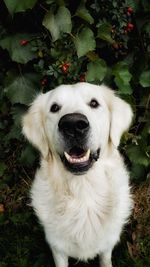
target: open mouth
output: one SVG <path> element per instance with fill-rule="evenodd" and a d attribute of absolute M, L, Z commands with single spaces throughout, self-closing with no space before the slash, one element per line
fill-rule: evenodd
<path fill-rule="evenodd" d="M 89 149 L 84 149 L 80 147 L 72 147 L 68 152 L 64 151 L 64 155 L 61 158 L 62 161 L 68 170 L 76 174 L 81 174 L 85 172 L 92 166 L 93 162 L 97 160 L 99 157 L 100 149 L 99 149 L 94 153 L 88 148 Z"/>
<path fill-rule="evenodd" d="M 83 150 L 83 149 L 76 147 L 72 148 L 69 152 L 69 155 L 65 150 L 64 155 L 66 159 L 70 164 L 83 163 L 87 162 L 89 160 L 90 154 L 90 149 L 89 149 L 86 151 Z"/>

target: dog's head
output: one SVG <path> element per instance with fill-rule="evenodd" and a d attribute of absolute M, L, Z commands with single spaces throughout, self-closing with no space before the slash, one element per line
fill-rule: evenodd
<path fill-rule="evenodd" d="M 131 122 L 132 114 L 130 106 L 118 97 L 113 94 L 115 93 L 103 85 L 99 86 L 83 83 L 79 83 L 74 85 L 62 85 L 48 93 L 39 95 L 32 104 L 28 112 L 23 119 L 23 132 L 30 142 L 38 148 L 45 159 L 48 157 L 50 151 L 52 156 L 58 158 L 68 170 L 76 174 L 82 174 L 88 170 L 100 156 L 108 145 L 109 140 L 116 148 L 119 145 L 120 139 L 124 131 L 127 130 Z"/>

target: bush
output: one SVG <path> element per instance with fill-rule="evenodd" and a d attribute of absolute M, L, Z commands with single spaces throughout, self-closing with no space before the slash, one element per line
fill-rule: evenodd
<path fill-rule="evenodd" d="M 131 104 L 135 113 L 134 123 L 130 133 L 126 134 L 124 139 L 122 148 L 131 163 L 131 170 L 132 178 L 136 180 L 146 179 L 148 174 L 149 156 L 150 148 L 148 145 L 148 135 L 150 131 L 149 124 L 149 102 L 150 72 L 149 68 L 150 52 L 150 23 L 149 19 L 150 11 L 150 4 L 148 0 L 141 1 L 123 0 L 76 1 L 50 0 L 15 1 L 3 0 L 1 4 L 0 47 L 1 63 L 0 80 L 1 84 L 0 105 L 2 120 L 0 126 L 1 132 L 0 136 L 3 141 L 0 149 L 8 153 L 10 143 L 16 143 L 22 141 L 20 126 L 20 118 L 28 104 L 32 101 L 33 97 L 40 91 L 44 92 L 57 86 L 62 83 L 74 83 L 80 81 L 85 81 L 99 84 L 103 82 L 113 88 L 127 101 Z M 22 144 L 18 154 L 18 163 L 28 164 L 34 162 L 34 156 L 29 145 L 26 149 Z M 2 174 L 7 170 L 2 157 L 0 164 L 0 171 Z"/>

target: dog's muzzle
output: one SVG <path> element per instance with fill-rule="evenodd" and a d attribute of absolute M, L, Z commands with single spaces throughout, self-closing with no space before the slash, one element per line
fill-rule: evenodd
<path fill-rule="evenodd" d="M 88 146 L 87 148 L 88 139 L 90 132 L 90 125 L 88 120 L 86 116 L 82 114 L 78 113 L 71 113 L 63 116 L 60 120 L 58 124 L 58 128 L 62 138 L 63 138 L 64 144 L 64 151 L 63 155 L 60 155 L 62 161 L 66 168 L 70 171 L 76 174 L 82 174 L 88 170 L 92 165 L 94 161 L 96 161 L 99 157 L 100 150 L 99 148 L 96 152 L 92 152 Z"/>

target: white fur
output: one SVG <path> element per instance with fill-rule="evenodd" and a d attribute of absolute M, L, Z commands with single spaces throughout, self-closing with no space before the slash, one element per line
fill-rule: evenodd
<path fill-rule="evenodd" d="M 121 231 L 129 216 L 132 204 L 129 187 L 128 175 L 122 159 L 117 149 L 123 132 L 127 130 L 131 122 L 132 114 L 130 106 L 122 100 L 115 96 L 114 92 L 109 89 L 104 85 L 98 86 L 85 83 L 80 83 L 73 85 L 62 85 L 48 93 L 39 95 L 31 106 L 28 112 L 23 119 L 23 131 L 25 135 L 41 152 L 41 167 L 37 172 L 31 189 L 32 205 L 38 217 L 44 228 L 47 241 L 51 247 L 54 257 L 56 267 L 68 267 L 68 256 L 77 258 L 85 261 L 99 254 L 102 267 L 112 267 L 111 260 L 111 253 L 113 248 L 119 239 Z M 79 112 L 85 115 L 88 119 L 90 123 L 91 131 L 88 144 L 91 149 L 101 148 L 100 157 L 86 173 L 82 175 L 75 175 L 66 170 L 58 154 L 63 152 L 63 142 L 58 130 L 58 122 L 63 115 L 74 112 Z M 91 109 L 88 104 L 93 97 L 99 101 L 100 105 L 97 109 Z M 61 104 L 61 110 L 56 113 L 51 113 L 50 108 L 53 102 Z"/>

